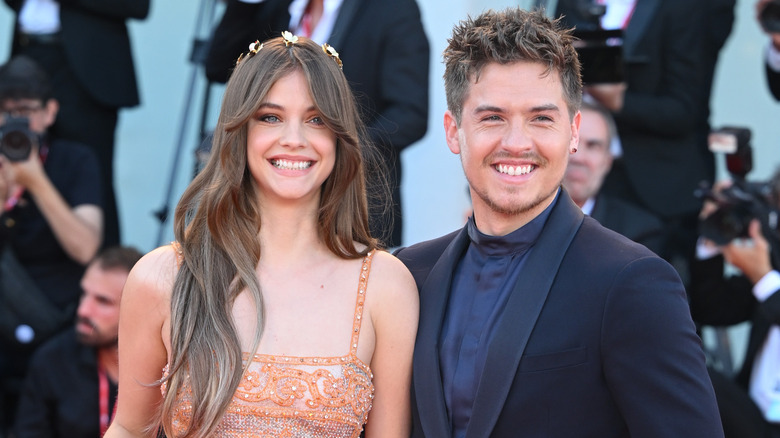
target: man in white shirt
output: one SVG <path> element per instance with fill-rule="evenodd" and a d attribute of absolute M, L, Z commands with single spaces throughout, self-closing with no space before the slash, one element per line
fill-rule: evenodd
<path fill-rule="evenodd" d="M 750 321 L 752 325 L 744 362 L 740 371 L 733 379 L 718 371 L 711 370 L 711 376 L 716 393 L 726 438 L 780 437 L 780 292 L 780 273 L 772 258 L 773 251 L 778 252 L 776 230 L 764 230 L 758 218 L 750 222 L 747 237 L 735 239 L 725 245 L 719 246 L 700 240 L 697 257 L 691 267 L 690 305 L 694 321 L 703 325 L 724 326 Z M 778 209 L 777 196 L 780 191 L 780 168 L 769 182 L 776 205 L 765 207 Z M 724 261 L 741 270 L 741 275 L 724 276 Z M 709 201 L 703 208 L 702 217 L 708 217 L 717 207 Z"/>

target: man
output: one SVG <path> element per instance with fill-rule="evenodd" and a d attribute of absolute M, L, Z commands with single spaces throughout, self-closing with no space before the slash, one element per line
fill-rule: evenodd
<path fill-rule="evenodd" d="M 239 55 L 246 51 L 250 42 L 279 36 L 281 31 L 288 30 L 299 36 L 307 36 L 319 43 L 328 43 L 336 49 L 344 61 L 344 73 L 360 105 L 370 141 L 378 148 L 376 159 L 387 172 L 376 171 L 370 160 L 367 170 L 372 234 L 389 247 L 401 246 L 403 232 L 400 183 L 402 178 L 400 153 L 423 136 L 427 129 L 428 113 L 429 45 L 416 0 L 228 0 L 224 14 L 214 34 L 205 68 L 208 79 L 220 82 L 226 81 Z M 385 178 L 391 193 L 384 195 Z"/>
<path fill-rule="evenodd" d="M 0 249 L 12 253 L 21 266 L 18 275 L 28 277 L 27 286 L 17 287 L 15 295 L 26 303 L 42 302 L 61 311 L 59 324 L 48 324 L 44 327 L 28 322 L 41 312 L 33 306 L 14 306 L 15 312 L 21 323 L 9 325 L 10 335 L 4 331 L 0 339 L 0 383 L 5 401 L 1 429 L 14 417 L 9 411 L 15 409 L 19 386 L 34 348 L 64 326 L 72 318 L 80 293 L 79 282 L 85 271 L 85 267 L 97 252 L 101 244 L 103 221 L 99 164 L 93 152 L 85 145 L 62 139 L 49 133 L 49 129 L 59 115 L 59 101 L 53 97 L 54 90 L 45 71 L 32 59 L 20 55 L 12 58 L 0 68 L 0 124 L 5 130 L 13 117 L 21 127 L 28 129 L 29 149 L 13 159 L 0 153 L 0 245 Z M 0 321 L 6 326 L 11 318 L 4 317 Z"/>
<path fill-rule="evenodd" d="M 118 367 L 117 343 L 120 301 L 124 285 L 130 271 L 141 255 L 136 249 L 125 247 L 112 247 L 102 251 L 88 267 L 81 283 L 83 292 L 77 312 L 75 330 L 68 330 L 43 345 L 34 355 L 26 378 L 18 409 L 14 430 L 17 438 L 48 437 L 89 438 L 102 436 L 109 424 L 117 391 Z"/>
<path fill-rule="evenodd" d="M 765 61 L 765 69 L 767 81 L 767 85 L 772 95 L 776 100 L 780 100 L 780 3 L 776 0 L 758 0 L 756 4 L 756 9 L 757 19 L 762 29 L 769 37 L 769 43 L 766 50 Z"/>
<path fill-rule="evenodd" d="M 674 269 L 647 249 L 607 229 L 583 214 L 560 187 L 569 155 L 578 142 L 581 90 L 579 62 L 570 35 L 539 13 L 512 9 L 501 12 L 490 11 L 456 25 L 445 53 L 445 86 L 448 108 L 443 121 L 450 151 L 459 154 L 470 188 L 475 213 L 463 230 L 398 251 L 398 256 L 410 268 L 420 290 L 421 312 L 413 369 L 413 437 L 443 437 L 718 437 L 722 436 L 714 395 L 707 375 L 700 340 L 691 321 L 684 290 Z"/>
<path fill-rule="evenodd" d="M 119 108 L 138 106 L 139 96 L 129 34 L 126 23 L 128 19 L 145 19 L 150 9 L 150 0 L 104 0 L 96 2 L 57 0 L 4 0 L 16 14 L 11 50 L 12 55 L 26 55 L 39 63 L 51 78 L 55 98 L 60 102 L 60 114 L 51 131 L 60 138 L 82 143 L 92 148 L 99 159 L 105 216 L 105 229 L 101 236 L 105 246 L 120 244 L 119 223 L 113 181 L 113 164 L 115 137 Z"/>
<path fill-rule="evenodd" d="M 607 109 L 596 103 L 587 101 L 582 104 L 578 146 L 576 153 L 570 155 L 563 185 L 577 206 L 604 226 L 646 246 L 658 255 L 663 247 L 663 224 L 658 218 L 648 211 L 618 198 L 600 193 L 601 186 L 612 165 L 613 157 L 610 146 L 616 135 L 616 129 L 611 115 Z"/>
<path fill-rule="evenodd" d="M 710 371 L 718 402 L 726 438 L 780 438 L 780 326 L 780 274 L 776 265 L 778 253 L 778 235 L 776 230 L 762 229 L 759 219 L 753 219 L 748 228 L 748 236 L 719 247 L 700 243 L 698 252 L 700 257 L 692 263 L 692 279 L 690 291 L 690 301 L 692 316 L 697 323 L 714 326 L 729 326 L 749 321 L 751 328 L 742 367 L 733 379 L 717 370 Z M 769 182 L 774 204 L 766 204 L 770 209 L 777 210 L 780 191 L 780 168 Z M 709 217 L 719 206 L 707 201 L 702 211 L 702 217 Z M 740 270 L 740 275 L 724 276 L 725 261 Z"/>

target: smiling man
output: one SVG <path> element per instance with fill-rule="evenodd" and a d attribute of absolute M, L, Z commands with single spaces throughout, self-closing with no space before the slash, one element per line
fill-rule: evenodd
<path fill-rule="evenodd" d="M 14 430 L 16 438 L 51 437 L 90 438 L 102 436 L 110 421 L 117 392 L 118 365 L 117 346 L 120 301 L 124 285 L 130 271 L 142 254 L 133 248 L 113 247 L 103 251 L 89 265 L 81 281 L 82 294 L 76 317 L 75 330 L 68 330 L 42 345 L 32 358 L 20 399 Z"/>
<path fill-rule="evenodd" d="M 448 110 L 443 118 L 448 147 L 459 156 L 470 187 L 474 213 L 463 230 L 400 250 L 395 254 L 410 268 L 420 291 L 420 320 L 414 359 L 413 390 L 413 437 L 653 437 L 722 437 L 718 413 L 701 346 L 689 313 L 684 289 L 674 268 L 648 250 L 586 217 L 561 186 L 569 155 L 576 152 L 579 139 L 581 90 L 580 67 L 570 34 L 538 12 L 510 9 L 500 12 L 490 11 L 457 24 L 444 55 Z"/>

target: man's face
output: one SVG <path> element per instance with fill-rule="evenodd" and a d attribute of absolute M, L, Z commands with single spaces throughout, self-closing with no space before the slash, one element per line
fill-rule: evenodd
<path fill-rule="evenodd" d="M 118 334 L 119 312 L 120 300 L 123 288 L 129 273 L 119 268 L 105 270 L 97 263 L 93 263 L 88 268 L 81 282 L 82 294 L 80 304 L 77 311 L 76 331 L 79 339 L 83 344 L 99 347 L 110 347 L 116 345 Z"/>
<path fill-rule="evenodd" d="M 545 66 L 538 63 L 517 62 L 504 65 L 493 63 L 484 66 L 478 81 L 473 78 L 463 105 L 460 127 L 450 112 L 446 112 L 444 121 L 448 145 L 453 153 L 460 154 L 463 168 L 470 187 L 475 217 L 480 230 L 488 234 L 503 235 L 523 225 L 541 213 L 553 200 L 564 174 L 570 149 L 577 144 L 579 113 L 572 118 L 564 98 L 560 75 L 555 72 L 545 75 Z"/>
<path fill-rule="evenodd" d="M 602 116 L 598 112 L 590 110 L 581 110 L 582 116 L 579 135 L 580 139 L 577 152 L 569 156 L 569 162 L 564 179 L 564 186 L 574 201 L 581 206 L 591 197 L 595 197 L 602 185 L 604 179 L 611 167 L 613 159 L 610 150 L 610 145 L 608 125 Z"/>
<path fill-rule="evenodd" d="M 29 121 L 29 130 L 38 134 L 43 134 L 54 123 L 58 109 L 58 104 L 56 100 L 52 99 L 46 102 L 35 99 L 9 99 L 4 101 L 0 105 L 0 125 L 5 124 L 5 120 L 8 116 L 19 117 L 26 117 Z"/>

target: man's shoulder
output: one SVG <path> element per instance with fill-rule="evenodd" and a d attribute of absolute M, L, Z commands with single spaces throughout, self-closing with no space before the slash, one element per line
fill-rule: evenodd
<path fill-rule="evenodd" d="M 77 340 L 75 330 L 71 328 L 61 332 L 44 342 L 35 352 L 32 358 L 32 362 L 38 366 L 49 364 L 55 364 L 60 361 L 63 357 L 76 357 L 82 346 Z"/>
<path fill-rule="evenodd" d="M 624 235 L 603 225 L 598 221 L 592 217 L 586 216 L 583 221 L 582 226 L 576 235 L 573 244 L 573 248 L 578 249 L 583 249 L 599 256 L 608 256 L 612 258 L 630 260 L 648 256 L 655 257 L 659 257 L 644 246 L 630 239 Z"/>
<path fill-rule="evenodd" d="M 395 255 L 408 266 L 433 260 L 435 262 L 458 234 L 463 230 L 459 229 L 440 237 L 417 243 L 407 247 L 402 247 L 395 251 Z"/>
<path fill-rule="evenodd" d="M 422 287 L 430 272 L 433 267 L 438 261 L 457 235 L 464 230 L 460 229 L 452 232 L 446 235 L 412 245 L 408 247 L 403 247 L 394 252 L 394 255 L 403 262 L 412 274 L 417 284 L 418 289 Z"/>

